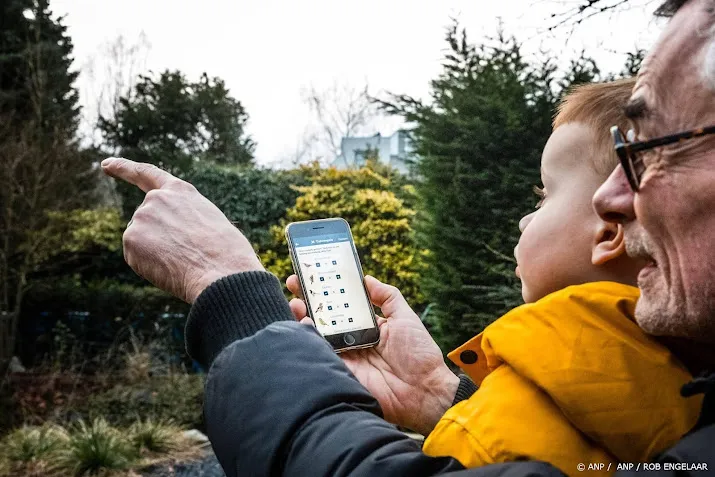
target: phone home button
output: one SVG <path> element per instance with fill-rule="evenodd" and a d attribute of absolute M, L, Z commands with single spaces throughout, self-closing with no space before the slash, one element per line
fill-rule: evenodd
<path fill-rule="evenodd" d="M 354 344 L 356 340 L 355 341 L 355 337 L 351 334 L 345 334 L 343 338 L 345 343 L 349 346 Z"/>

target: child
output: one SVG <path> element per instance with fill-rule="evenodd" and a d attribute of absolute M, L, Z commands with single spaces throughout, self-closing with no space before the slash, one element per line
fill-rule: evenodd
<path fill-rule="evenodd" d="M 581 464 L 604 475 L 615 472 L 617 462 L 644 462 L 674 443 L 695 425 L 701 406 L 700 398 L 682 398 L 676 391 L 692 377 L 667 349 L 646 335 L 633 320 L 637 297 L 636 278 L 641 266 L 626 255 L 622 226 L 601 221 L 590 204 L 596 190 L 618 164 L 608 129 L 614 124 L 628 130 L 622 108 L 630 96 L 634 81 L 626 80 L 611 83 L 580 86 L 565 98 L 554 121 L 554 130 L 543 152 L 541 173 L 544 189 L 536 189 L 541 198 L 536 211 L 520 220 L 521 237 L 515 252 L 525 305 L 512 310 L 448 356 L 481 387 L 468 399 L 457 404 L 444 415 L 425 442 L 424 451 L 432 456 L 452 456 L 468 467 L 524 459 L 548 461 L 570 476 L 581 475 Z"/>

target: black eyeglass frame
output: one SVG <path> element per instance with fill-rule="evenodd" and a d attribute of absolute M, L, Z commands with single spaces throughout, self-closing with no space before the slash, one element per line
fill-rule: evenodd
<path fill-rule="evenodd" d="M 712 126 L 706 127 L 665 136 L 646 141 L 638 142 L 629 142 L 618 126 L 611 127 L 611 133 L 614 143 L 615 150 L 626 175 L 628 181 L 633 191 L 638 192 L 642 176 L 646 169 L 641 167 L 640 171 L 635 168 L 642 165 L 642 160 L 637 155 L 637 153 L 656 148 L 672 144 L 686 140 L 711 134 L 715 134 L 715 125 Z"/>

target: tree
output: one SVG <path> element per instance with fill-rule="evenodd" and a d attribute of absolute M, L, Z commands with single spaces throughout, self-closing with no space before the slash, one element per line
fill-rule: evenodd
<path fill-rule="evenodd" d="M 82 210 L 90 200 L 91 184 L 95 173 L 89 167 L 87 157 L 72 146 L 65 143 L 61 131 L 52 139 L 43 131 L 43 141 L 37 141 L 38 129 L 32 122 L 26 126 L 27 130 L 18 132 L 8 121 L 0 134 L 0 285 L 0 363 L 6 361 L 13 352 L 23 297 L 32 284 L 31 276 L 42 272 L 48 267 L 56 268 L 79 255 L 86 249 L 96 247 L 119 248 L 121 229 L 118 211 L 103 211 Z"/>
<path fill-rule="evenodd" d="M 27 134 L 28 130 L 24 125 L 31 120 L 39 138 L 46 135 L 69 141 L 73 140 L 78 126 L 80 110 L 78 105 L 79 93 L 73 85 L 79 73 L 71 70 L 73 45 L 61 18 L 55 18 L 50 10 L 48 0 L 8 0 L 0 5 L 0 116 L 5 121 L 12 121 L 13 125 Z"/>
<path fill-rule="evenodd" d="M 572 31 L 577 27 L 594 17 L 626 11 L 632 8 L 657 5 L 654 12 L 655 17 L 670 17 L 688 0 L 643 0 L 639 2 L 632 0 L 582 0 L 578 2 L 569 2 L 546 0 L 550 3 L 556 3 L 560 5 L 550 16 L 547 29 L 550 31 L 565 27 L 570 27 Z"/>
<path fill-rule="evenodd" d="M 553 30 L 565 26 L 575 27 L 595 16 L 610 12 L 615 12 L 620 11 L 628 7 L 632 0 L 584 0 L 575 5 L 571 4 L 557 12 L 551 13 L 551 21 L 547 30 Z"/>
<path fill-rule="evenodd" d="M 51 213 L 68 213 L 86 205 L 92 192 L 96 174 L 91 167 L 92 156 L 79 150 L 75 140 L 79 110 L 77 104 L 78 94 L 73 84 L 77 74 L 70 70 L 72 43 L 60 18 L 53 17 L 47 1 L 12 0 L 0 6 L 0 207 L 0 367 L 11 355 L 14 349 L 18 319 L 23 297 L 30 285 L 30 275 L 38 271 L 48 258 L 64 252 L 74 252 L 65 247 L 76 245 L 69 237 L 60 235 L 60 215 Z"/>
<path fill-rule="evenodd" d="M 366 167 L 352 170 L 321 169 L 317 164 L 302 167 L 301 171 L 310 181 L 309 185 L 296 187 L 299 194 L 294 207 L 287 210 L 285 217 L 279 224 L 271 229 L 272 243 L 264 250 L 260 250 L 260 256 L 265 267 L 283 280 L 293 272 L 284 235 L 284 228 L 289 222 L 332 217 L 344 217 L 351 226 L 356 245 L 365 273 L 398 287 L 414 307 L 421 307 L 423 299 L 419 284 L 424 251 L 417 248 L 412 224 L 416 212 L 411 208 L 414 203 L 414 189 L 402 176 L 388 168 L 377 165 L 372 158 Z"/>
<path fill-rule="evenodd" d="M 313 86 L 303 92 L 304 101 L 308 104 L 316 122 L 316 129 L 309 133 L 303 144 L 296 153 L 296 162 L 300 162 L 306 157 L 310 160 L 321 160 L 329 162 L 335 159 L 341 152 L 342 138 L 359 134 L 374 133 L 375 122 L 381 114 L 372 99 L 367 85 L 361 88 L 356 88 L 348 85 L 335 82 L 331 87 L 320 90 Z"/>
<path fill-rule="evenodd" d="M 99 117 L 114 118 L 118 116 L 121 105 L 121 99 L 131 95 L 136 83 L 140 78 L 139 74 L 146 70 L 146 60 L 151 46 L 146 35 L 142 32 L 134 42 L 129 42 L 122 34 L 115 38 L 103 44 L 99 49 L 81 68 L 82 74 L 85 78 L 87 96 L 95 99 L 95 103 L 89 108 L 84 111 L 83 117 L 92 134 L 91 141 L 99 150 L 101 146 L 101 132 L 99 128 Z"/>
<path fill-rule="evenodd" d="M 558 83 L 559 91 L 562 93 L 566 92 L 570 87 L 599 81 L 601 78 L 601 72 L 596 63 L 592 58 L 586 56 L 583 50 L 581 54 L 577 59 L 572 59 L 564 77 Z"/>
<path fill-rule="evenodd" d="M 533 207 L 534 199 L 530 195 L 531 186 L 540 182 L 539 168 L 541 151 L 551 131 L 551 114 L 560 93 L 551 60 L 534 67 L 522 57 L 519 44 L 501 33 L 494 39 L 479 45 L 471 45 L 455 23 L 447 32 L 448 51 L 445 55 L 442 72 L 431 84 L 430 104 L 401 94 L 382 102 L 388 112 L 401 115 L 415 127 L 412 131 L 420 181 L 416 184 L 420 202 L 417 226 L 421 246 L 429 250 L 422 288 L 428 301 L 434 305 L 430 310 L 436 339 L 446 351 L 469 339 L 508 309 L 521 303 L 520 290 L 513 274 L 513 249 L 518 239 L 518 220 Z"/>
<path fill-rule="evenodd" d="M 255 144 L 245 131 L 248 116 L 241 103 L 232 97 L 222 79 L 209 77 L 204 73 L 197 82 L 190 82 L 180 71 L 165 71 L 157 77 L 141 75 L 131 91 L 120 99 L 114 116 L 100 116 L 99 127 L 105 139 L 105 146 L 110 154 L 125 156 L 137 161 L 154 164 L 176 175 L 186 174 L 198 164 L 209 163 L 244 166 L 252 164 Z M 128 220 L 143 199 L 141 191 L 127 184 L 121 183 L 116 188 L 122 197 L 124 217 Z"/>
<path fill-rule="evenodd" d="M 638 48 L 635 51 L 626 53 L 626 60 L 623 68 L 620 73 L 608 77 L 609 80 L 615 80 L 613 79 L 633 77 L 637 75 L 647 54 L 646 50 Z"/>
<path fill-rule="evenodd" d="M 203 74 L 198 82 L 189 82 L 180 71 L 165 71 L 156 78 L 142 74 L 130 95 L 121 98 L 115 117 L 100 116 L 99 126 L 109 147 L 116 153 L 130 157 L 135 160 L 155 164 L 173 173 L 185 172 L 191 169 L 195 163 L 204 161 L 230 165 L 248 165 L 252 163 L 255 144 L 245 131 L 248 115 L 239 101 L 230 96 L 223 80 Z"/>

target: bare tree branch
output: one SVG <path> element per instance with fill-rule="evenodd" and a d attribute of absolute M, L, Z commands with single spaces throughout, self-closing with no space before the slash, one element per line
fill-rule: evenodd
<path fill-rule="evenodd" d="M 120 106 L 121 97 L 130 98 L 138 77 L 142 73 L 146 71 L 147 59 L 151 45 L 146 35 L 142 32 L 135 42 L 131 43 L 122 35 L 102 45 L 97 53 L 86 61 L 81 70 L 87 85 L 88 97 L 93 99 L 93 104 L 86 104 L 84 118 L 86 130 L 91 131 L 91 140 L 92 144 L 98 144 L 101 140 L 97 126 L 100 118 L 114 118 Z"/>
<path fill-rule="evenodd" d="M 596 16 L 608 13 L 614 13 L 627 10 L 636 6 L 640 6 L 649 5 L 656 0 L 647 0 L 638 4 L 633 0 L 580 0 L 577 2 L 558 2 L 558 4 L 564 7 L 559 11 L 551 14 L 546 31 L 551 31 L 566 27 L 570 29 L 569 37 L 572 35 L 575 28 L 592 18 Z"/>
<path fill-rule="evenodd" d="M 320 90 L 313 86 L 303 91 L 303 99 L 314 115 L 316 126 L 314 131 L 306 130 L 304 146 L 297 151 L 303 157 L 308 157 L 312 160 L 321 159 L 325 162 L 329 162 L 335 159 L 340 153 L 341 142 L 344 137 L 374 133 L 376 121 L 383 115 L 372 100 L 368 85 L 358 88 L 345 84 L 334 82 L 331 87 Z"/>

